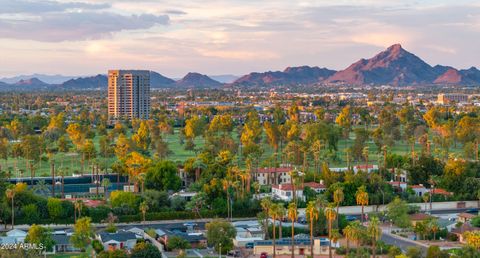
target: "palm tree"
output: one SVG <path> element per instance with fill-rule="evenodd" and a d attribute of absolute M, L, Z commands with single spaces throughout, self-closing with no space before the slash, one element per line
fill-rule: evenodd
<path fill-rule="evenodd" d="M 295 203 L 297 202 L 296 197 L 297 199 L 296 192 L 296 188 L 297 180 L 299 176 L 299 173 L 297 169 L 296 168 L 292 170 L 289 173 L 290 178 L 291 182 L 292 192 L 292 198 Z"/>
<path fill-rule="evenodd" d="M 45 196 L 49 194 L 50 190 L 48 185 L 46 184 L 45 180 L 41 179 L 40 181 L 39 179 L 33 188 L 33 192 L 37 194 Z M 55 185 L 55 184 L 54 182 L 52 185 L 52 189 Z"/>
<path fill-rule="evenodd" d="M 272 218 L 273 222 L 272 229 L 273 227 L 273 257 L 275 258 L 276 256 L 276 220 L 278 219 L 281 212 L 280 210 L 282 204 L 272 204 L 269 211 L 269 216 Z"/>
<path fill-rule="evenodd" d="M 368 205 L 369 199 L 368 192 L 367 194 L 366 189 L 364 185 L 360 186 L 362 187 L 359 187 L 356 193 L 356 201 L 357 205 L 361 205 L 362 207 L 361 221 L 363 224 L 364 220 L 364 206 L 367 205 Z"/>
<path fill-rule="evenodd" d="M 291 228 L 291 236 L 292 244 L 291 242 L 292 247 L 291 254 L 291 258 L 294 258 L 294 249 L 295 245 L 294 236 L 295 236 L 294 231 L 294 223 L 297 221 L 298 217 L 297 205 L 293 202 L 290 202 L 288 206 L 288 215 L 287 215 L 291 222 L 292 223 Z"/>
<path fill-rule="evenodd" d="M 139 184 L 140 182 L 141 188 L 141 193 L 145 192 L 144 191 L 144 186 L 146 178 L 146 173 L 139 173 L 135 178 L 135 179 Z"/>
<path fill-rule="evenodd" d="M 366 164 L 365 163 L 366 167 L 366 172 L 368 172 L 369 155 L 369 147 L 367 146 L 363 148 L 362 153 L 363 156 L 365 160 Z"/>
<path fill-rule="evenodd" d="M 335 206 L 333 205 L 329 205 L 325 210 L 325 215 L 328 222 L 328 228 L 329 246 L 329 257 L 331 258 L 332 256 L 331 248 L 332 230 L 332 224 L 333 220 L 335 220 L 337 216 L 337 214 L 335 210 Z"/>
<path fill-rule="evenodd" d="M 194 162 L 192 166 L 195 170 L 195 181 L 198 181 L 200 177 L 200 171 L 206 168 L 206 166 L 201 159 L 197 158 Z"/>
<path fill-rule="evenodd" d="M 230 191 L 229 193 L 230 187 L 230 179 L 225 178 L 221 180 L 223 181 L 222 182 L 223 190 L 224 190 L 226 194 L 227 204 L 227 215 L 229 221 L 231 219 L 230 214 Z"/>
<path fill-rule="evenodd" d="M 279 204 L 278 216 L 279 220 L 279 239 L 283 238 L 282 229 L 282 223 L 284 218 L 286 214 L 286 209 L 283 204 Z"/>
<path fill-rule="evenodd" d="M 260 204 L 266 216 L 264 224 L 265 234 L 266 239 L 268 239 L 268 220 L 269 212 L 273 203 L 270 197 L 266 197 L 262 199 Z"/>
<path fill-rule="evenodd" d="M 81 211 L 83 207 L 83 201 L 79 199 L 77 199 L 76 201 L 75 199 L 74 206 L 74 220 L 76 223 L 77 217 L 77 209 L 78 211 L 78 218 L 82 217 L 81 216 Z"/>
<path fill-rule="evenodd" d="M 427 204 L 430 198 L 430 194 L 427 192 L 428 193 L 424 193 L 422 196 L 423 202 L 424 200 L 425 208 L 425 213 L 427 210 Z"/>
<path fill-rule="evenodd" d="M 11 213 L 12 211 L 11 220 L 11 227 L 13 230 L 14 226 L 14 204 L 15 190 L 12 188 L 8 188 L 5 193 L 8 200 L 9 198 L 11 202 Z"/>
<path fill-rule="evenodd" d="M 433 234 L 433 240 L 436 240 L 436 233 L 438 232 L 439 228 L 439 227 L 438 223 L 436 219 L 431 219 L 428 223 L 428 227 Z"/>
<path fill-rule="evenodd" d="M 377 257 L 376 256 L 376 243 L 379 239 L 382 233 L 382 232 L 379 226 L 379 219 L 376 217 L 372 217 L 369 223 L 367 230 L 369 237 L 371 237 L 372 241 L 372 252 L 373 258 Z"/>
<path fill-rule="evenodd" d="M 104 189 L 104 198 L 106 202 L 107 200 L 108 192 L 108 188 L 111 184 L 110 180 L 107 178 L 103 178 L 101 184 Z"/>
<path fill-rule="evenodd" d="M 333 199 L 336 206 L 336 213 L 339 214 L 339 208 L 340 204 L 344 201 L 344 195 L 343 188 L 340 187 L 336 189 L 333 194 Z M 338 229 L 339 225 L 339 216 L 338 216 L 336 221 L 337 227 Z"/>
<path fill-rule="evenodd" d="M 347 256 L 348 256 L 350 249 L 350 241 L 354 241 L 354 242 L 358 241 L 359 237 L 359 233 L 360 225 L 358 221 L 353 221 L 343 229 L 343 232 L 345 237 L 347 241 L 347 245 L 346 252 Z"/>
<path fill-rule="evenodd" d="M 146 220 L 145 216 L 146 218 L 146 212 L 147 212 L 149 208 L 147 203 L 148 202 L 144 201 L 139 205 L 140 212 L 141 210 L 143 217 L 143 222 L 144 224 Z"/>
<path fill-rule="evenodd" d="M 310 221 L 310 253 L 313 258 L 314 256 L 314 250 L 313 245 L 314 241 L 313 236 L 313 229 L 314 221 L 318 220 L 319 215 L 319 211 L 318 209 L 315 201 L 310 201 L 307 205 L 305 212 L 307 216 L 307 217 Z"/>

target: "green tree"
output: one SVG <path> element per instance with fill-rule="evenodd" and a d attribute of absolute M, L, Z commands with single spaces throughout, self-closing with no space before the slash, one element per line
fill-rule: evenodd
<path fill-rule="evenodd" d="M 117 250 L 112 250 L 104 251 L 100 252 L 97 256 L 99 258 L 128 258 L 128 256 L 125 250 L 119 249 L 115 249 Z"/>
<path fill-rule="evenodd" d="M 152 258 L 162 258 L 162 256 L 158 248 L 149 243 L 145 242 L 140 242 L 135 245 L 131 252 L 130 258 L 147 258 L 145 257 Z"/>
<path fill-rule="evenodd" d="M 130 208 L 131 209 L 135 210 L 138 208 L 136 208 L 138 204 L 138 198 L 135 194 L 130 192 L 116 191 L 112 191 L 110 195 L 110 201 L 113 208 L 118 207 L 126 206 Z"/>
<path fill-rule="evenodd" d="M 400 197 L 396 197 L 392 202 L 387 205 L 387 214 L 388 218 L 392 220 L 395 225 L 402 228 L 406 228 L 410 226 L 410 220 L 408 216 L 408 214 L 409 208 L 407 203 L 399 198 Z"/>
<path fill-rule="evenodd" d="M 148 169 L 146 176 L 146 185 L 147 189 L 154 189 L 162 191 L 166 191 L 171 190 L 176 191 L 180 188 L 181 184 L 181 180 L 178 175 L 178 171 L 177 167 L 173 162 L 169 161 L 160 161 L 155 163 L 152 167 Z"/>
<path fill-rule="evenodd" d="M 191 248 L 191 246 L 189 242 L 181 237 L 177 236 L 173 236 L 168 239 L 168 242 L 167 246 L 169 250 L 183 250 Z"/>
<path fill-rule="evenodd" d="M 35 224 L 33 224 L 29 229 L 27 235 L 25 239 L 25 242 L 35 244 L 40 247 L 41 246 L 43 246 L 43 250 L 48 251 L 46 252 L 51 252 L 55 243 L 53 239 L 49 229 L 43 227 Z"/>
<path fill-rule="evenodd" d="M 65 213 L 64 208 L 63 210 L 62 202 L 60 199 L 54 198 L 48 198 L 47 206 L 49 215 L 53 220 L 56 220 L 61 218 L 64 217 Z"/>
<path fill-rule="evenodd" d="M 90 244 L 92 240 L 93 236 L 93 230 L 91 224 L 91 219 L 88 217 L 84 217 L 79 219 L 78 219 L 74 226 L 74 232 L 70 240 L 74 247 L 78 248 L 84 251 Z"/>
<path fill-rule="evenodd" d="M 221 250 L 223 254 L 228 253 L 233 247 L 233 239 L 236 235 L 236 231 L 232 224 L 227 221 L 223 220 L 215 220 L 206 224 L 207 234 L 207 241 L 211 246 L 212 244 L 218 253 L 221 245 L 222 250 Z"/>

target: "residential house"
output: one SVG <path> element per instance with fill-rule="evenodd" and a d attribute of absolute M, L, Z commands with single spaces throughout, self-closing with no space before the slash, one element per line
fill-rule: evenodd
<path fill-rule="evenodd" d="M 407 184 L 406 182 L 396 181 L 391 181 L 387 183 L 389 184 L 395 189 L 399 189 L 399 191 L 404 192 L 407 188 Z"/>
<path fill-rule="evenodd" d="M 28 233 L 22 230 L 17 229 L 13 229 L 9 231 L 6 234 L 7 237 L 10 237 L 15 240 L 15 243 L 24 243 L 25 239 Z"/>
<path fill-rule="evenodd" d="M 286 201 L 291 201 L 293 197 L 293 185 L 291 184 L 281 184 L 279 185 L 273 185 L 272 188 L 272 194 L 274 198 L 277 198 Z M 304 192 L 304 188 L 307 187 L 311 188 L 313 190 L 318 193 L 325 191 L 327 189 L 325 185 L 323 183 L 310 182 L 306 183 L 302 184 L 304 185 L 296 186 L 295 189 L 296 198 L 303 200 L 305 199 Z"/>
<path fill-rule="evenodd" d="M 368 166 L 365 164 L 360 164 L 362 165 L 357 165 L 353 167 L 353 169 L 354 173 L 358 173 L 360 171 L 366 171 L 367 173 L 371 173 L 371 172 L 379 169 L 378 166 L 379 165 L 369 164 Z"/>
<path fill-rule="evenodd" d="M 52 253 L 57 253 L 76 252 L 80 252 L 79 248 L 74 247 L 70 240 L 71 236 L 71 235 L 65 233 L 61 233 L 59 234 L 55 233 L 51 235 L 53 240 L 54 240 L 55 244 Z"/>
<path fill-rule="evenodd" d="M 130 250 L 134 247 L 137 242 L 137 236 L 135 233 L 124 231 L 119 231 L 114 233 L 104 232 L 99 233 L 97 237 L 102 243 L 104 247 L 105 250 L 109 250 L 124 249 Z"/>
<path fill-rule="evenodd" d="M 245 247 L 246 244 L 251 243 L 253 244 L 256 241 L 263 240 L 265 236 L 264 232 L 260 225 L 258 221 L 254 220 L 252 221 L 244 221 L 232 222 L 232 224 L 236 230 L 236 236 L 234 240 L 234 246 L 239 247 Z"/>
<path fill-rule="evenodd" d="M 469 213 L 460 213 L 459 215 L 458 213 L 457 219 L 458 217 L 458 222 L 465 223 L 470 222 L 475 216 L 476 218 L 476 215 Z"/>
<path fill-rule="evenodd" d="M 426 193 L 430 191 L 422 184 L 418 184 L 420 185 L 411 185 L 410 187 L 415 193 L 415 195 L 420 197 L 424 195 Z"/>
<path fill-rule="evenodd" d="M 264 167 L 266 168 L 261 168 L 257 169 L 254 173 L 254 177 L 257 182 L 261 185 L 285 184 L 287 184 L 291 183 L 291 178 L 289 173 L 294 168 L 288 167 L 278 167 L 280 168 L 272 167 L 268 167 L 270 168 Z"/>
<path fill-rule="evenodd" d="M 459 242 L 463 244 L 465 244 L 464 233 L 467 232 L 476 231 L 480 231 L 480 228 L 472 226 L 470 223 L 465 223 L 457 227 L 452 229 L 451 232 L 453 234 L 457 236 Z"/>

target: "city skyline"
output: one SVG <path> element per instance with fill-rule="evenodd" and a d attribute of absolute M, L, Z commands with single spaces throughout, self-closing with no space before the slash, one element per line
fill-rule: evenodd
<path fill-rule="evenodd" d="M 155 70 L 169 77 L 178 78 L 191 71 L 212 75 L 225 74 L 241 75 L 253 71 L 282 70 L 288 66 L 306 65 L 327 67 L 331 69 L 343 69 L 354 60 L 370 57 L 387 46 L 398 43 L 425 59 L 430 65 L 447 64 L 461 69 L 479 65 L 480 54 L 476 49 L 480 27 L 480 5 L 472 1 L 407 1 L 400 4 L 390 1 L 340 1 L 333 5 L 326 1 L 304 1 L 293 3 L 289 1 L 264 1 L 257 3 L 250 1 L 211 1 L 207 3 L 195 1 L 166 1 L 159 3 L 152 1 L 82 1 L 0 1 L 3 7 L 0 13 L 0 46 L 4 51 L 2 59 L 9 65 L 0 68 L 0 77 L 37 73 L 79 76 L 101 73 L 111 67 L 144 69 Z"/>

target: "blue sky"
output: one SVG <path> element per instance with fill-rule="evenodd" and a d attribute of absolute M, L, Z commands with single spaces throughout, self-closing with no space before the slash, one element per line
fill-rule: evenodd
<path fill-rule="evenodd" d="M 392 44 L 399 43 L 408 50 L 416 54 L 432 65 L 441 64 L 462 68 L 480 65 L 480 3 L 476 1 L 452 1 L 432 0 L 428 1 L 358 0 L 298 0 L 223 0 L 160 0 L 114 1 L 92 0 L 0 0 L 0 47 L 2 54 L 0 58 L 0 76 L 37 73 L 76 75 L 84 75 L 102 73 L 111 68 L 137 68 L 154 70 L 171 77 L 180 77 L 191 70 L 208 74 L 244 74 L 252 71 L 283 70 L 286 66 L 309 65 L 340 69 L 363 57 L 370 57 Z"/>

